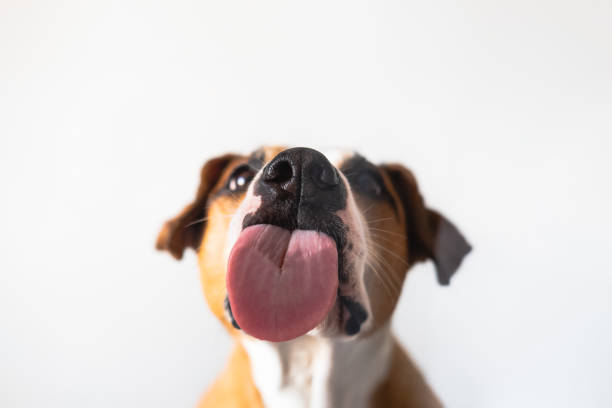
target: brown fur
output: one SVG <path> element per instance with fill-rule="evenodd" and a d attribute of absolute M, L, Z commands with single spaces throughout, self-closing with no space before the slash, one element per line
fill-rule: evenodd
<path fill-rule="evenodd" d="M 372 395 L 371 404 L 374 407 L 398 407 L 431 408 L 441 408 L 442 404 L 427 383 L 421 373 L 396 340 L 394 342 L 393 350 L 391 360 L 391 366 L 387 377 L 380 385 L 376 392 Z"/>
<path fill-rule="evenodd" d="M 438 213 L 426 208 L 412 173 L 401 165 L 383 165 L 379 169 L 393 202 L 375 202 L 366 197 L 355 196 L 358 206 L 365 215 L 368 223 L 371 249 L 373 253 L 372 273 L 365 275 L 365 283 L 371 303 L 374 325 L 365 336 L 388 322 L 397 303 L 407 271 L 413 263 L 430 258 L 436 262 L 440 283 L 446 283 L 469 248 L 454 226 Z M 211 310 L 228 331 L 237 341 L 225 369 L 201 400 L 198 407 L 262 407 L 262 401 L 252 379 L 249 358 L 240 342 L 237 330 L 233 328 L 226 317 L 223 304 L 226 294 L 226 269 L 224 253 L 230 218 L 242 200 L 215 196 L 215 192 L 224 186 L 233 169 L 246 162 L 247 156 L 226 155 L 211 160 L 204 165 L 196 198 L 177 216 L 165 224 L 158 237 L 157 248 L 167 250 L 179 260 L 187 246 L 197 249 L 204 295 Z M 441 403 L 429 387 L 417 368 L 398 343 L 394 340 L 392 364 L 386 377 L 372 396 L 371 405 L 377 407 L 440 407 Z M 451 244 L 463 244 L 463 250 L 457 250 L 450 261 L 447 253 L 441 253 L 436 247 L 436 240 L 441 224 L 450 232 Z M 282 146 L 263 149 L 266 163 L 282 150 Z"/>
<path fill-rule="evenodd" d="M 228 361 L 227 365 L 224 370 L 201 399 L 197 408 L 216 407 L 239 408 L 251 407 L 249 408 L 263 408 L 263 404 L 260 396 L 253 382 L 251 375 L 250 365 L 247 353 L 240 343 L 236 342 Z"/>

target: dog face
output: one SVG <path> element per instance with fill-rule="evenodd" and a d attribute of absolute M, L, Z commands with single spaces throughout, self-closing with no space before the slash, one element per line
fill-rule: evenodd
<path fill-rule="evenodd" d="M 233 335 L 249 334 L 262 339 L 276 341 L 288 340 L 306 333 L 328 337 L 365 336 L 388 321 L 396 305 L 407 270 L 416 262 L 431 259 L 435 263 L 438 281 L 446 285 L 471 248 L 457 228 L 439 213 L 426 208 L 412 173 L 400 164 L 375 165 L 356 153 L 327 155 L 312 149 L 271 147 L 260 149 L 247 156 L 230 154 L 212 159 L 204 165 L 196 198 L 181 213 L 165 224 L 158 238 L 157 247 L 180 259 L 186 246 L 197 249 L 204 293 L 210 308 Z M 276 327 L 268 327 L 273 319 Z"/>

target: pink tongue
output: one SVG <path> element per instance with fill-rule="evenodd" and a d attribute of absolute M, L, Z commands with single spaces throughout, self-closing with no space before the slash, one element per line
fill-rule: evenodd
<path fill-rule="evenodd" d="M 296 230 L 292 232 L 274 225 L 256 225 L 244 229 L 231 251 L 228 264 L 227 287 L 232 313 L 239 326 L 247 333 L 257 338 L 270 341 L 285 341 L 303 335 L 318 325 L 329 312 L 335 301 L 338 284 L 338 262 L 335 242 L 325 234 L 313 231 Z"/>

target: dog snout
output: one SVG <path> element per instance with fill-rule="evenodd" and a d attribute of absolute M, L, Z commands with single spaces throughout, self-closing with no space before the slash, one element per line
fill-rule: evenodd
<path fill-rule="evenodd" d="M 292 148 L 279 153 L 264 169 L 260 182 L 270 191 L 274 193 L 280 198 L 303 198 L 297 195 L 312 199 L 331 191 L 338 187 L 340 180 L 337 171 L 324 155 L 315 150 L 307 148 Z"/>
<path fill-rule="evenodd" d="M 243 221 L 243 228 L 257 224 L 273 224 L 292 231 L 298 229 L 324 232 L 333 237 L 338 235 L 342 227 L 342 221 L 337 217 L 336 212 L 346 207 L 347 187 L 336 169 L 322 153 L 308 148 L 292 148 L 278 153 L 263 169 L 253 188 L 253 195 L 260 198 L 260 204 L 257 210 L 246 215 Z"/>

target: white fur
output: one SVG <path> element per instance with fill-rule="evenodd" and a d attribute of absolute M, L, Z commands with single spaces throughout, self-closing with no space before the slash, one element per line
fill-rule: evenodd
<path fill-rule="evenodd" d="M 274 343 L 257 340 L 244 336 L 244 344 L 250 359 L 253 378 L 267 408 L 294 408 L 364 408 L 368 406 L 372 395 L 376 388 L 386 376 L 389 368 L 392 349 L 392 338 L 388 325 L 366 337 L 347 340 L 343 340 L 306 335 L 288 342 Z"/>

